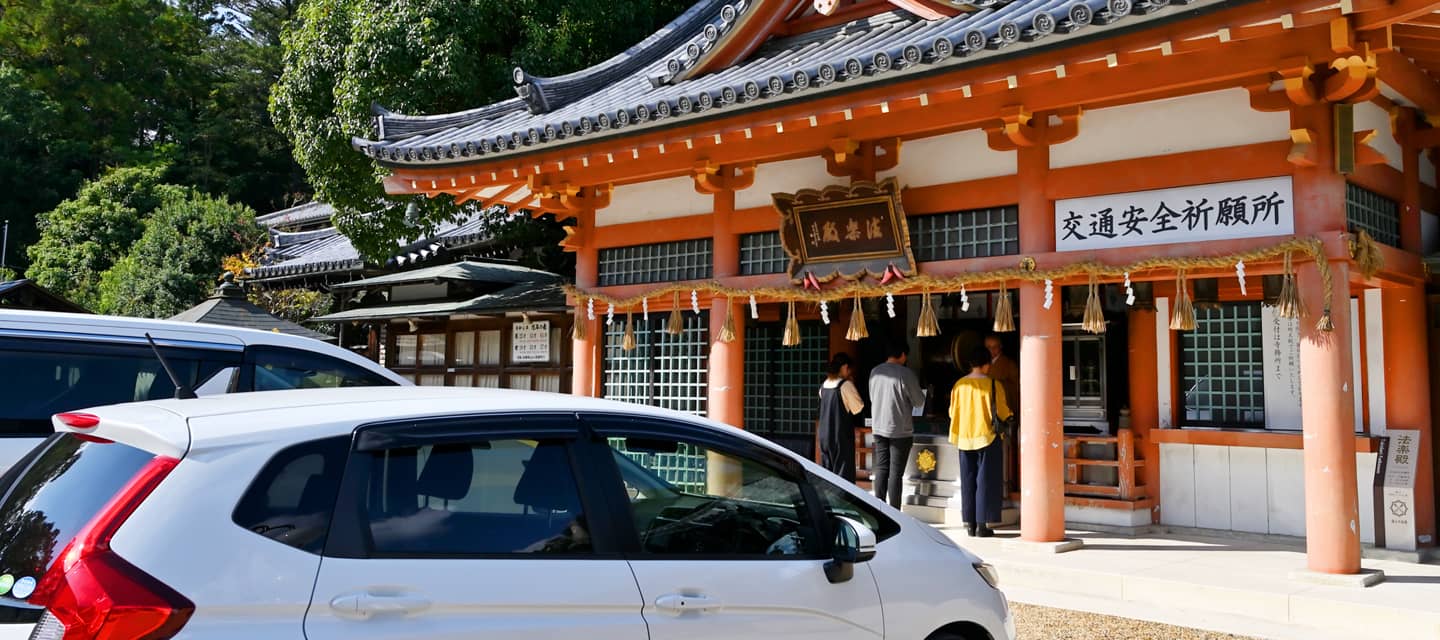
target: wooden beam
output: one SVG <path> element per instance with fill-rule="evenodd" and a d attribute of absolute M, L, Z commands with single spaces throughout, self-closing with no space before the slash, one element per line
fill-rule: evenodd
<path fill-rule="evenodd" d="M 1440 85 L 1420 67 L 1400 53 L 1392 51 L 1377 54 L 1378 79 L 1412 102 L 1426 115 L 1440 115 Z"/>
<path fill-rule="evenodd" d="M 1385 7 L 1369 11 L 1363 11 L 1354 14 L 1354 27 L 1358 30 L 1369 30 L 1406 22 L 1415 18 L 1432 14 L 1440 9 L 1440 3 L 1433 0 L 1396 0 Z"/>
<path fill-rule="evenodd" d="M 1411 24 L 1397 24 L 1392 27 L 1393 36 L 1398 39 L 1403 38 L 1428 41 L 1440 41 L 1440 27 L 1430 26 L 1423 26 Z"/>

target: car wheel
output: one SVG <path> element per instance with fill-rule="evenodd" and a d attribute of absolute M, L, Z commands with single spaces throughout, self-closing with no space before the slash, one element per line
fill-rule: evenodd
<path fill-rule="evenodd" d="M 977 626 L 970 628 L 972 625 L 959 624 L 952 625 L 931 634 L 926 640 L 992 640 L 989 634 L 985 631 Z"/>

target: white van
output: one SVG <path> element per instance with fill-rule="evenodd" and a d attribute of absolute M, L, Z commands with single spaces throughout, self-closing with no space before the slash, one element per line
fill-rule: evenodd
<path fill-rule="evenodd" d="M 183 385 L 200 395 L 302 388 L 409 385 L 405 379 L 362 357 L 335 346 L 309 338 L 216 325 L 94 315 L 12 310 L 0 310 L 0 471 L 7 468 L 52 432 L 51 417 L 56 413 L 91 406 L 174 397 L 177 391 L 146 335 L 151 337 Z"/>

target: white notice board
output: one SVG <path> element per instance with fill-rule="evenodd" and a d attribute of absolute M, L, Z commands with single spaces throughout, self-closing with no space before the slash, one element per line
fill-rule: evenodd
<path fill-rule="evenodd" d="M 1386 548 L 1404 550 L 1416 550 L 1415 507 L 1414 491 L 1416 463 L 1419 456 L 1421 443 L 1420 431 L 1390 429 L 1384 469 L 1382 501 L 1380 511 L 1383 515 Z"/>
<path fill-rule="evenodd" d="M 550 346 L 550 321 L 534 321 L 529 323 L 519 322 L 512 324 L 512 346 L 511 363 L 545 363 L 551 361 Z"/>

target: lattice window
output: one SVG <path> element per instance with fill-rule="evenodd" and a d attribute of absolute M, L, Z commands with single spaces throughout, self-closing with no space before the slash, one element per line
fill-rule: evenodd
<path fill-rule="evenodd" d="M 1399 206 L 1397 202 L 1382 195 L 1347 182 L 1346 195 L 1346 210 L 1349 229 L 1354 232 L 1364 229 L 1379 243 L 1397 247 L 1400 243 L 1400 229 Z"/>
<path fill-rule="evenodd" d="M 705 452 L 698 447 L 683 442 L 679 443 L 675 453 L 634 452 L 627 450 L 625 438 L 611 438 L 607 440 L 613 449 L 686 492 L 704 495 L 707 489 L 707 458 Z"/>
<path fill-rule="evenodd" d="M 1217 309 L 1196 309 L 1196 330 L 1182 333 L 1180 337 L 1180 383 L 1184 424 L 1192 426 L 1265 427 L 1265 412 L 1262 323 L 1261 304 L 1255 303 L 1224 303 Z"/>
<path fill-rule="evenodd" d="M 599 253 L 598 278 L 600 286 L 608 286 L 706 279 L 713 275 L 713 240 L 709 238 L 700 239 L 601 249 Z"/>
<path fill-rule="evenodd" d="M 1018 206 L 1008 206 L 915 216 L 908 219 L 912 250 L 916 260 L 920 262 L 1018 254 L 1019 225 L 1018 220 Z"/>
<path fill-rule="evenodd" d="M 785 272 L 789 263 L 789 258 L 782 248 L 779 231 L 745 234 L 740 236 L 740 267 L 742 275 L 768 274 Z"/>
<path fill-rule="evenodd" d="M 829 353 L 828 329 L 818 321 L 800 322 L 801 343 L 794 347 L 782 347 L 783 325 L 778 323 L 748 324 L 745 333 L 745 429 L 756 433 L 770 435 L 813 435 L 819 408 L 818 391 Z"/>
<path fill-rule="evenodd" d="M 625 321 L 619 316 L 605 331 L 604 362 L 604 398 L 654 406 L 705 416 L 707 399 L 708 315 L 685 312 L 684 329 L 680 335 L 673 336 L 665 332 L 669 314 L 654 313 L 648 323 L 637 315 L 635 332 L 636 348 L 626 352 L 622 347 Z"/>

